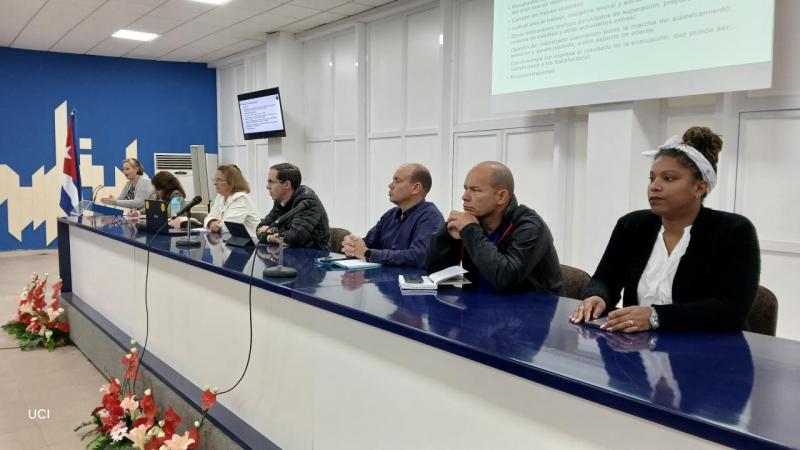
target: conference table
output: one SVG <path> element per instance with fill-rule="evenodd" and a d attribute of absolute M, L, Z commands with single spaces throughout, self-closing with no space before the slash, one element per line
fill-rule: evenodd
<path fill-rule="evenodd" d="M 578 301 L 557 296 L 528 293 L 499 294 L 473 286 L 439 288 L 439 292 L 404 292 L 398 287 L 398 274 L 422 274 L 420 269 L 389 267 L 344 272 L 314 261 L 327 253 L 319 250 L 286 248 L 283 265 L 297 269 L 297 277 L 263 278 L 262 269 L 277 265 L 278 251 L 274 246 L 230 247 L 219 234 L 199 234 L 200 247 L 185 249 L 175 245 L 180 236 L 149 234 L 122 217 L 95 216 L 58 219 L 59 256 L 64 302 L 86 317 L 120 348 L 128 348 L 130 338 L 148 342 L 143 365 L 181 398 L 198 399 L 202 385 L 233 387 L 247 364 L 245 376 L 233 391 L 219 397 L 219 405 L 211 410 L 212 423 L 242 447 L 301 449 L 492 449 L 574 447 L 589 448 L 712 448 L 722 446 L 754 448 L 800 448 L 800 342 L 743 332 L 654 332 L 624 335 L 572 324 L 567 320 Z"/>

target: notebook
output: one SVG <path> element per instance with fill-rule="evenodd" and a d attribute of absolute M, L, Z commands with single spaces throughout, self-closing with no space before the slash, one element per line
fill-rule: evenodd
<path fill-rule="evenodd" d="M 358 259 L 343 259 L 341 260 L 335 260 L 331 263 L 335 266 L 341 267 L 350 270 L 357 270 L 377 268 L 383 266 L 379 263 L 369 262 L 364 260 Z"/>
<path fill-rule="evenodd" d="M 401 289 L 406 290 L 436 290 L 440 285 L 449 284 L 454 284 L 461 285 L 470 283 L 470 281 L 464 278 L 463 274 L 469 272 L 460 266 L 452 266 L 447 268 L 429 275 L 430 276 L 418 275 L 398 275 L 398 281 Z"/>

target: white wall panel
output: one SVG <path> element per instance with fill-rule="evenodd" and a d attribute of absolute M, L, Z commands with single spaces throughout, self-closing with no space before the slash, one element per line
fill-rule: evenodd
<path fill-rule="evenodd" d="M 441 47 L 439 40 L 441 29 L 439 17 L 439 9 L 435 8 L 408 16 L 407 48 L 408 50 L 406 128 L 409 130 L 439 128 L 441 103 Z"/>
<path fill-rule="evenodd" d="M 307 162 L 306 167 L 300 167 L 303 177 L 303 184 L 309 185 L 317 194 L 325 207 L 330 220 L 331 208 L 334 204 L 336 195 L 335 191 L 336 187 L 336 173 L 330 168 L 334 167 L 335 158 L 333 144 L 329 142 L 309 142 L 307 145 Z"/>
<path fill-rule="evenodd" d="M 304 47 L 305 90 L 307 94 L 305 100 L 305 110 L 306 132 L 309 139 L 317 139 L 328 138 L 332 135 L 333 129 L 332 113 L 334 93 L 333 89 L 332 70 L 333 59 L 331 51 L 331 39 L 307 42 Z"/>
<path fill-rule="evenodd" d="M 454 136 L 453 168 L 451 184 L 452 188 L 451 200 L 452 198 L 451 209 L 463 210 L 461 197 L 464 191 L 463 187 L 466 174 L 475 164 L 487 160 L 500 160 L 501 148 L 500 134 L 495 131 L 473 133 L 459 133 Z"/>
<path fill-rule="evenodd" d="M 405 19 L 402 17 L 374 23 L 369 28 L 368 44 L 369 48 L 369 133 L 398 132 L 403 129 L 403 83 L 405 70 L 403 52 Z"/>
<path fill-rule="evenodd" d="M 515 182 L 515 194 L 519 202 L 537 211 L 551 229 L 552 234 L 560 234 L 560 230 L 555 229 L 553 225 L 560 214 L 557 210 L 557 175 L 554 162 L 554 134 L 551 127 L 509 130 L 505 134 L 506 163 L 513 173 Z"/>
<path fill-rule="evenodd" d="M 435 203 L 443 214 L 447 214 L 450 209 L 450 184 L 446 178 L 449 171 L 447 166 L 442 163 L 441 153 L 441 139 L 439 135 L 423 135 L 419 136 L 410 136 L 406 138 L 406 162 L 420 163 L 426 166 L 431 173 L 433 181 L 432 188 L 427 197 L 427 200 Z"/>
<path fill-rule="evenodd" d="M 357 65 L 358 59 L 356 44 L 355 33 L 351 32 L 333 39 L 334 65 L 334 131 L 336 136 L 354 136 L 356 132 L 357 108 L 357 77 L 358 69 Z"/>
<path fill-rule="evenodd" d="M 458 43 L 456 110 L 456 123 L 484 120 L 490 118 L 491 72 L 493 2 L 481 0 L 473 0 L 461 3 L 459 12 Z"/>
<path fill-rule="evenodd" d="M 253 56 L 251 60 L 252 64 L 253 78 L 253 90 L 260 90 L 273 87 L 267 85 L 267 57 L 265 53 Z"/>
<path fill-rule="evenodd" d="M 740 164 L 736 210 L 745 215 L 756 225 L 760 239 L 764 240 L 794 243 L 800 246 L 800 188 L 800 154 L 795 147 L 800 138 L 800 110 L 760 113 L 747 113 L 742 115 L 739 156 Z"/>
<path fill-rule="evenodd" d="M 243 138 L 236 95 L 240 93 L 244 92 L 244 64 L 240 64 L 219 69 L 218 72 L 220 79 L 219 106 L 219 115 L 220 119 L 218 140 L 223 143 L 232 143 L 241 141 Z"/>
<path fill-rule="evenodd" d="M 588 124 L 585 117 L 575 121 L 571 130 L 571 148 L 573 159 L 573 169 L 572 184 L 567 188 L 572 190 L 572 204 L 570 222 L 570 229 L 567 235 L 570 250 L 569 254 L 559 254 L 561 263 L 577 267 L 592 275 L 596 267 L 591 267 L 583 259 L 584 252 L 583 233 L 584 221 L 592 219 L 584 215 L 585 205 L 585 192 L 587 188 L 585 183 L 587 160 L 587 142 Z"/>
<path fill-rule="evenodd" d="M 800 211 L 797 206 L 800 202 L 800 155 L 795 144 L 800 138 L 800 110 L 746 113 L 741 115 L 739 143 L 739 169 L 737 181 L 736 211 L 748 217 L 755 225 L 761 242 L 762 258 L 762 270 L 760 283 L 774 292 L 779 301 L 778 336 L 800 340 L 800 332 L 794 320 L 800 312 L 800 304 L 795 296 L 798 290 L 797 275 L 800 271 Z"/>
<path fill-rule="evenodd" d="M 335 158 L 334 165 L 335 182 L 334 193 L 335 197 L 332 203 L 325 203 L 331 227 L 345 228 L 353 232 L 360 232 L 364 228 L 363 221 L 364 211 L 363 192 L 360 188 L 363 178 L 360 174 L 362 166 L 359 162 L 356 145 L 354 140 L 348 141 L 338 141 L 334 143 L 334 154 Z"/>
<path fill-rule="evenodd" d="M 388 199 L 388 185 L 396 168 L 406 160 L 401 138 L 369 139 L 369 154 L 368 181 L 367 185 L 368 195 L 369 213 L 367 219 L 367 227 L 373 226 L 385 211 L 394 206 Z"/>
<path fill-rule="evenodd" d="M 530 112 L 503 114 L 492 114 L 491 109 L 491 70 L 493 14 L 493 2 L 482 0 L 472 0 L 460 3 L 458 16 L 457 59 L 455 80 L 457 91 L 455 95 L 455 122 L 459 124 L 531 115 Z M 544 110 L 538 113 L 550 114 L 553 110 Z"/>

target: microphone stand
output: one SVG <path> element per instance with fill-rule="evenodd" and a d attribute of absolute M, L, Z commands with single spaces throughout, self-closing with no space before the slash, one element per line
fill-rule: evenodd
<path fill-rule="evenodd" d="M 283 250 L 284 246 L 283 241 L 283 236 L 279 234 L 279 260 L 277 266 L 268 267 L 263 270 L 263 277 L 286 278 L 293 277 L 297 275 L 297 270 L 291 267 L 283 266 Z"/>
<path fill-rule="evenodd" d="M 178 239 L 176 242 L 176 247 L 185 247 L 187 248 L 200 247 L 202 242 L 198 239 L 193 239 L 191 236 L 191 225 L 192 227 L 191 219 L 191 215 L 190 211 L 186 211 L 187 219 L 187 232 L 186 237 Z"/>
<path fill-rule="evenodd" d="M 93 204 L 96 200 L 97 195 L 98 195 L 100 190 L 105 187 L 104 185 L 100 185 L 93 190 L 92 195 L 92 202 Z"/>

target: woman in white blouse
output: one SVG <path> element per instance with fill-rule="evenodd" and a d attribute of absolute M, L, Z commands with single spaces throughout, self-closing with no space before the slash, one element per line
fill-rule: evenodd
<path fill-rule="evenodd" d="M 754 300 L 760 276 L 760 256 L 757 235 L 752 223 L 741 215 L 713 210 L 702 206 L 703 199 L 716 186 L 718 154 L 722 146 L 721 137 L 706 127 L 691 127 L 682 137 L 674 136 L 656 151 L 650 172 L 650 182 L 647 192 L 651 209 L 632 212 L 619 219 L 598 268 L 583 293 L 583 300 L 571 317 L 572 322 L 577 323 L 598 318 L 608 309 L 615 306 L 624 288 L 623 307 L 608 313 L 608 321 L 600 328 L 628 333 L 660 328 L 668 329 L 741 330 Z"/>
<path fill-rule="evenodd" d="M 240 170 L 236 165 L 220 165 L 215 175 L 214 182 L 217 194 L 215 198 L 210 212 L 204 221 L 204 225 L 212 232 L 227 232 L 225 221 L 242 223 L 254 239 L 259 220 L 254 203 L 249 195 L 250 189 Z"/>

